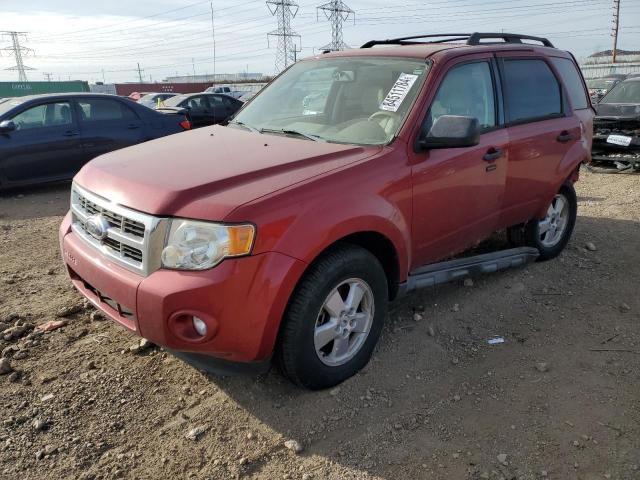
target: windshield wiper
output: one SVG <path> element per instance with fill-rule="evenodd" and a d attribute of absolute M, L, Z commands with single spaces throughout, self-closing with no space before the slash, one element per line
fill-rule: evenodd
<path fill-rule="evenodd" d="M 262 131 L 256 128 L 246 124 L 244 122 L 238 121 L 233 121 L 228 123 L 230 124 L 228 125 L 237 125 L 251 131 L 251 132 L 256 133 L 262 133 Z"/>
<path fill-rule="evenodd" d="M 263 128 L 258 131 L 261 133 L 271 133 L 289 135 L 294 135 L 318 142 L 326 142 L 326 140 L 316 135 L 309 134 L 302 132 L 290 129 L 273 129 Z"/>

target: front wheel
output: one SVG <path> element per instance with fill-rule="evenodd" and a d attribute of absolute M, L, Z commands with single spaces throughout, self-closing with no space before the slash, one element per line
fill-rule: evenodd
<path fill-rule="evenodd" d="M 508 231 L 509 241 L 516 246 L 527 246 L 537 248 L 540 253 L 539 260 L 546 260 L 554 258 L 560 254 L 569 241 L 573 231 L 577 215 L 577 197 L 572 183 L 566 183 L 554 197 L 551 202 L 543 219 L 529 221 L 526 225 L 511 227 Z"/>
<path fill-rule="evenodd" d="M 383 267 L 375 256 L 365 249 L 350 245 L 341 245 L 324 254 L 312 265 L 295 290 L 285 315 L 276 353 L 276 360 L 282 372 L 296 384 L 312 389 L 328 388 L 342 382 L 356 373 L 367 364 L 380 335 L 387 312 L 388 296 L 387 280 Z"/>

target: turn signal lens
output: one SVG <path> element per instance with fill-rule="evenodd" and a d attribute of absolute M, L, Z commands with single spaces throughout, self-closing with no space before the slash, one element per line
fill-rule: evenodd
<path fill-rule="evenodd" d="M 237 226 L 228 226 L 229 244 L 228 256 L 237 256 L 249 254 L 253 243 L 254 233 L 254 227 L 251 225 L 241 225 Z"/>

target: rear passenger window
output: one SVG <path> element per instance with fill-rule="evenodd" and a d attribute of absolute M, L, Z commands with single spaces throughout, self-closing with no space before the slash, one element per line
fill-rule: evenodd
<path fill-rule="evenodd" d="M 566 89 L 574 110 L 589 108 L 590 103 L 587 99 L 587 94 L 583 84 L 582 77 L 578 71 L 574 62 L 568 59 L 553 57 L 551 60 L 561 77 Z"/>
<path fill-rule="evenodd" d="M 509 122 L 519 122 L 553 116 L 560 116 L 562 112 L 562 105 L 560 85 L 548 65 L 543 60 L 524 59 L 520 60 L 504 60 L 505 95 Z"/>
<path fill-rule="evenodd" d="M 120 102 L 115 100 L 98 98 L 82 99 L 77 101 L 80 108 L 80 114 L 82 122 L 118 121 L 121 120 L 133 120 L 137 118 L 131 110 Z"/>
<path fill-rule="evenodd" d="M 462 65 L 452 68 L 446 75 L 440 86 L 429 111 L 429 126 L 433 125 L 436 119 L 443 115 L 456 115 L 476 118 L 483 129 L 490 128 L 496 126 L 495 111 L 495 103 L 492 77 L 489 64 L 485 62 L 477 62 Z"/>

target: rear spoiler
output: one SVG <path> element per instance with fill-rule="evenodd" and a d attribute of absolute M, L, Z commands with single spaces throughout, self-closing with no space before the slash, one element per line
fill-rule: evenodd
<path fill-rule="evenodd" d="M 188 112 L 188 110 L 184 108 L 178 107 L 161 107 L 156 109 L 157 112 L 168 114 L 181 114 L 187 116 Z"/>

